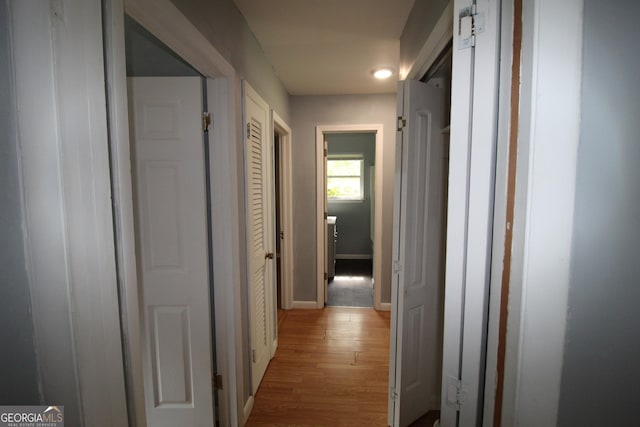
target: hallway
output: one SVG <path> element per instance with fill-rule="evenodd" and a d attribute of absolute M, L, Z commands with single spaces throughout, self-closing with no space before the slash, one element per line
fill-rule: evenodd
<path fill-rule="evenodd" d="M 280 328 L 278 349 L 268 368 L 256 396 L 254 407 L 246 426 L 281 425 L 350 425 L 387 426 L 387 404 L 390 313 L 364 308 L 326 308 L 322 310 L 292 310 L 287 312 Z"/>

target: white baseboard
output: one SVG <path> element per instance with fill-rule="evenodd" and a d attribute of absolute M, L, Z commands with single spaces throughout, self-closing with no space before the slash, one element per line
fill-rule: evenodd
<path fill-rule="evenodd" d="M 293 301 L 292 304 L 292 308 L 295 309 L 316 309 L 318 308 L 317 303 L 316 301 Z"/>
<path fill-rule="evenodd" d="M 381 304 L 380 302 L 380 311 L 390 311 L 391 309 L 391 303 L 386 303 L 382 302 Z"/>
<path fill-rule="evenodd" d="M 246 424 L 247 421 L 250 415 L 253 408 L 254 402 L 254 397 L 252 394 L 248 399 L 244 406 L 243 411 L 244 421 L 243 419 L 242 425 Z"/>
<path fill-rule="evenodd" d="M 335 258 L 338 259 L 361 260 L 370 259 L 374 258 L 372 257 L 374 256 L 367 254 L 336 254 Z"/>

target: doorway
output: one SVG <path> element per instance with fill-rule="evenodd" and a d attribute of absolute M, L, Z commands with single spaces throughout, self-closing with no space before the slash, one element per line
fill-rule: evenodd
<path fill-rule="evenodd" d="M 369 132 L 350 132 L 325 134 L 327 145 L 327 167 L 326 171 L 328 227 L 327 242 L 327 264 L 328 280 L 326 305 L 336 307 L 374 307 L 373 257 L 374 253 L 375 173 L 376 158 L 375 133 Z"/>
<path fill-rule="evenodd" d="M 365 125 L 329 125 L 316 127 L 317 170 L 322 172 L 317 174 L 317 263 L 318 269 L 317 306 L 322 309 L 328 301 L 330 267 L 328 262 L 330 243 L 336 251 L 343 250 L 329 236 L 329 222 L 334 223 L 340 240 L 340 217 L 329 220 L 329 205 L 327 177 L 327 163 L 329 159 L 329 141 L 334 140 L 335 155 L 332 160 L 350 162 L 354 168 L 361 168 L 358 177 L 341 177 L 336 175 L 336 181 L 361 179 L 369 182 L 369 187 L 362 186 L 360 196 L 351 196 L 351 200 L 338 201 L 339 197 L 335 197 L 332 204 L 334 209 L 347 203 L 359 204 L 362 208 L 366 202 L 370 212 L 370 219 L 361 230 L 360 249 L 354 249 L 355 253 L 335 253 L 346 260 L 370 260 L 372 265 L 371 284 L 373 291 L 373 308 L 380 310 L 382 306 L 380 289 L 382 264 L 382 241 L 377 237 L 382 235 L 382 201 L 380 197 L 375 198 L 375 194 L 382 194 L 382 168 L 365 168 L 364 156 L 360 153 L 345 153 L 351 150 L 347 141 L 356 142 L 361 139 L 360 145 L 367 141 L 368 147 L 374 146 L 370 162 L 381 159 L 382 155 L 383 125 L 379 124 Z M 348 304 L 354 304 L 354 298 L 345 296 L 343 300 Z M 368 292 L 368 283 L 360 284 L 364 294 Z M 365 194 L 368 189 L 373 196 Z M 368 166 L 375 166 L 374 162 Z M 364 301 L 364 297 L 358 300 Z"/>
<path fill-rule="evenodd" d="M 144 403 L 147 422 L 156 425 L 173 425 L 181 419 L 196 424 L 216 422 L 216 400 L 209 379 L 216 373 L 212 241 L 208 126 L 202 124 L 207 104 L 206 80 L 200 73 L 132 19 L 125 16 L 125 50 L 128 90 L 134 218 L 138 278 L 141 291 L 141 322 L 143 346 L 142 362 L 144 386 Z"/>
<path fill-rule="evenodd" d="M 276 245 L 277 261 L 276 266 L 277 270 L 276 279 L 276 306 L 278 314 L 278 322 L 281 321 L 284 311 L 292 308 L 293 300 L 293 267 L 292 212 L 292 148 L 291 129 L 288 125 L 276 112 L 272 110 L 272 119 L 274 140 L 273 149 L 274 147 L 275 198 L 274 202 L 276 223 Z"/>

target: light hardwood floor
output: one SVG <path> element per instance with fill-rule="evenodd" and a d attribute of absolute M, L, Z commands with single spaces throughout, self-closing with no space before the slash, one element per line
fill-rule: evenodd
<path fill-rule="evenodd" d="M 293 425 L 316 426 L 387 426 L 387 405 L 390 313 L 364 308 L 326 308 L 322 310 L 295 310 L 287 311 L 280 327 L 278 349 L 268 368 L 255 398 L 254 407 L 246 426 L 282 426 Z"/>

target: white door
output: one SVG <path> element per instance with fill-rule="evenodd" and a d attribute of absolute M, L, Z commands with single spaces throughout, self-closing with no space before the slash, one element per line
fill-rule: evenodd
<path fill-rule="evenodd" d="M 142 318 L 144 338 L 144 358 L 143 362 L 147 423 L 155 427 L 185 425 L 213 425 L 215 421 L 211 379 L 212 353 L 205 186 L 205 174 L 202 124 L 202 90 L 200 77 L 143 77 L 128 79 L 129 107 L 135 190 L 134 195 L 136 236 L 142 299 Z"/>
<path fill-rule="evenodd" d="M 252 390 L 256 393 L 273 353 L 275 331 L 273 330 L 274 318 L 275 272 L 274 211 L 273 198 L 274 190 L 272 137 L 269 127 L 269 109 L 265 101 L 245 82 L 244 86 L 245 146 L 246 171 L 248 255 L 249 268 L 251 341 L 252 379 Z"/>
<path fill-rule="evenodd" d="M 443 427 L 480 425 L 483 401 L 492 402 L 493 396 L 483 397 L 483 384 L 486 367 L 486 342 L 490 277 L 494 194 L 496 190 L 495 183 L 499 40 L 500 2 L 488 0 L 454 0 L 451 113 L 449 187 L 447 225 L 445 322 L 443 348 L 442 402 L 440 420 Z M 476 29 L 477 34 L 471 35 L 471 29 Z M 494 383 L 487 386 L 492 390 Z"/>
<path fill-rule="evenodd" d="M 406 426 L 430 410 L 438 410 L 440 406 L 441 361 L 442 357 L 443 271 L 444 243 L 442 238 L 444 222 L 442 211 L 445 187 L 442 128 L 443 91 L 420 82 L 410 80 L 399 82 L 398 101 L 399 130 L 397 135 L 396 168 L 396 184 L 394 214 L 394 270 L 392 292 L 392 309 L 390 375 L 389 424 L 393 426 Z"/>

